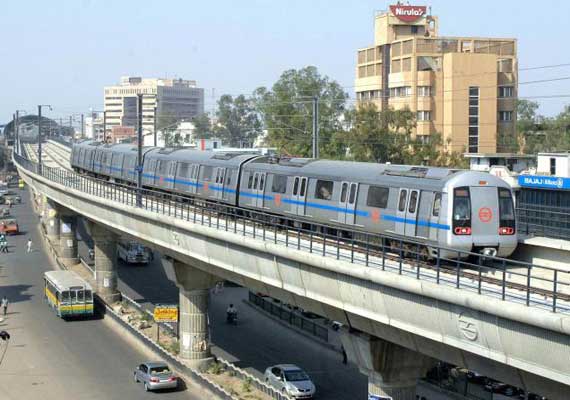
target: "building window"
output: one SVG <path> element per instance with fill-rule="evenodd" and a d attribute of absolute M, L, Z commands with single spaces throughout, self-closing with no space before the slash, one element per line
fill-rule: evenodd
<path fill-rule="evenodd" d="M 502 122 L 509 122 L 513 120 L 513 111 L 499 111 L 499 121 Z"/>
<path fill-rule="evenodd" d="M 400 87 L 390 88 L 390 97 L 406 97 L 411 96 L 411 86 L 404 86 Z"/>
<path fill-rule="evenodd" d="M 415 34 L 414 35 L 418 33 L 418 26 L 414 25 L 412 26 L 411 27 L 411 34 Z"/>
<path fill-rule="evenodd" d="M 501 98 L 510 98 L 514 96 L 514 87 L 512 86 L 500 86 L 498 89 L 498 97 Z"/>
<path fill-rule="evenodd" d="M 431 111 L 418 111 L 417 114 L 417 121 L 431 121 Z"/>
<path fill-rule="evenodd" d="M 417 92 L 418 96 L 423 97 L 427 97 L 432 96 L 432 93 L 431 86 L 418 86 L 417 88 Z"/>
<path fill-rule="evenodd" d="M 470 153 L 478 153 L 479 126 L 479 87 L 469 87 L 469 112 L 468 143 L 468 148 Z"/>
<path fill-rule="evenodd" d="M 550 175 L 556 175 L 556 158 L 550 158 Z"/>

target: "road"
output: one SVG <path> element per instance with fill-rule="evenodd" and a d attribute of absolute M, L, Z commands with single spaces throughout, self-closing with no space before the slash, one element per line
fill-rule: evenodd
<path fill-rule="evenodd" d="M 6 319 L 0 323 L 0 328 L 8 331 L 12 336 L 7 348 L 5 342 L 0 342 L 0 358 L 5 350 L 5 356 L 0 362 L 0 398 L 4 400 L 41 399 L 45 400 L 74 399 L 104 400 L 111 399 L 133 399 L 153 398 L 153 394 L 144 392 L 142 386 L 133 383 L 131 371 L 138 363 L 149 358 L 149 353 L 125 336 L 118 334 L 114 325 L 108 321 L 100 319 L 67 322 L 57 317 L 43 300 L 42 287 L 43 272 L 52 269 L 49 258 L 41 246 L 38 231 L 38 216 L 32 213 L 29 197 L 24 195 L 24 204 L 12 207 L 11 211 L 17 218 L 23 234 L 8 238 L 10 253 L 0 255 L 0 296 L 6 295 L 11 302 Z M 163 393 L 164 397 L 170 399 L 204 399 L 202 392 L 194 388 L 184 391 Z M 32 238 L 35 249 L 29 254 L 24 251 L 28 237 Z"/>
<path fill-rule="evenodd" d="M 237 287 L 227 287 L 220 293 L 211 295 L 210 308 L 209 312 L 214 353 L 261 377 L 267 366 L 282 363 L 294 363 L 306 370 L 316 384 L 320 400 L 338 400 L 367 398 L 367 378 L 353 365 L 343 365 L 341 355 L 337 352 L 327 348 L 284 326 L 242 302 L 248 297 L 248 289 Z M 163 266 L 157 253 L 153 262 L 148 266 L 118 264 L 119 290 L 150 310 L 157 303 L 178 303 L 179 290 L 176 285 L 174 272 L 171 268 Z M 239 309 L 239 326 L 228 326 L 225 322 L 225 311 L 230 303 L 234 303 Z M 87 244 L 79 242 L 79 250 L 83 258 L 87 257 Z M 80 235 L 86 236 L 85 230 L 80 228 Z"/>

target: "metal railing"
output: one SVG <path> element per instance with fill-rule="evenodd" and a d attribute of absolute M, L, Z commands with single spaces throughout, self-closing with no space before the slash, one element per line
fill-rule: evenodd
<path fill-rule="evenodd" d="M 504 301 L 508 301 L 558 312 L 570 313 L 570 272 L 497 257 L 490 257 L 445 247 L 429 246 L 434 253 L 432 257 L 422 241 L 343 228 L 322 224 L 309 224 L 300 220 L 232 206 L 198 198 L 190 198 L 169 193 L 108 182 L 61 169 L 42 166 L 41 175 L 48 180 L 72 189 L 118 203 L 255 239 L 270 242 L 305 252 L 397 274 L 408 277 L 465 290 Z M 14 154 L 14 161 L 27 171 L 38 174 L 38 164 Z"/>
<path fill-rule="evenodd" d="M 531 236 L 541 236 L 550 238 L 554 238 L 566 240 L 570 240 L 570 210 L 556 207 L 541 208 L 528 204 L 519 204 L 517 208 L 517 221 L 519 233 Z"/>
<path fill-rule="evenodd" d="M 328 329 L 296 313 L 292 310 L 280 304 L 277 304 L 272 301 L 266 299 L 251 292 L 249 292 L 249 301 L 267 312 L 288 323 L 328 343 Z"/>

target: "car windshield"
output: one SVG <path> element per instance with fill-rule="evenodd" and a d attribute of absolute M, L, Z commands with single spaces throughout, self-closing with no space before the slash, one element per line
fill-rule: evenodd
<path fill-rule="evenodd" d="M 156 366 L 150 368 L 150 374 L 153 375 L 165 374 L 170 373 L 168 366 Z"/>
<path fill-rule="evenodd" d="M 299 381 L 304 381 L 309 380 L 309 378 L 305 372 L 301 370 L 292 370 L 290 371 L 285 371 L 285 376 L 286 380 L 290 382 Z"/>

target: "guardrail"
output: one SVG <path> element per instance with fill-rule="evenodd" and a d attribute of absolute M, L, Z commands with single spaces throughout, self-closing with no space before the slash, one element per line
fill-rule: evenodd
<path fill-rule="evenodd" d="M 14 155 L 14 161 L 21 168 L 44 177 L 48 180 L 93 196 L 175 218 L 256 239 L 270 242 L 291 248 L 393 273 L 408 277 L 465 290 L 503 301 L 508 301 L 558 312 L 570 313 L 570 272 L 497 257 L 486 257 L 479 254 L 438 246 L 429 245 L 436 253 L 435 260 L 426 259 L 426 245 L 422 241 L 343 228 L 341 237 L 338 227 L 322 224 L 308 224 L 297 219 L 244 209 L 197 198 L 190 198 L 153 190 L 112 183 L 58 168 L 42 167 L 18 155 Z"/>
<path fill-rule="evenodd" d="M 304 317 L 297 314 L 284 306 L 265 299 L 249 291 L 249 301 L 266 311 L 284 321 L 328 343 L 328 329 Z"/>
<path fill-rule="evenodd" d="M 520 204 L 517 208 L 517 221 L 519 232 L 531 236 L 541 236 L 550 238 L 554 238 L 566 240 L 570 240 L 570 209 L 554 207 L 547 209 L 525 204 Z"/>
<path fill-rule="evenodd" d="M 72 148 L 72 143 L 65 140 L 60 137 L 56 136 L 52 136 L 47 139 L 58 143 L 70 149 Z"/>

